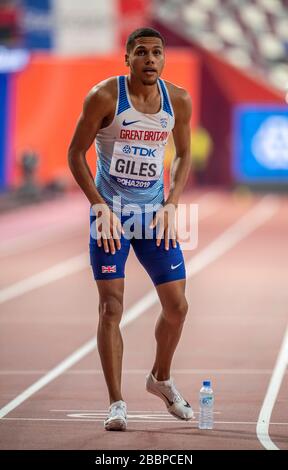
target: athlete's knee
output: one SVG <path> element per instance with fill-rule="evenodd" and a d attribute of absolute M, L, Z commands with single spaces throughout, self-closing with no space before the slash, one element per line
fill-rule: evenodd
<path fill-rule="evenodd" d="M 123 311 L 123 301 L 122 296 L 119 296 L 112 294 L 106 295 L 100 298 L 99 306 L 99 310 L 100 320 L 107 322 L 116 322 L 120 323 Z"/>
<path fill-rule="evenodd" d="M 173 324 L 179 324 L 184 322 L 188 311 L 188 304 L 186 298 L 184 297 L 183 299 L 173 302 L 170 303 L 163 311 L 165 319 L 170 323 Z"/>

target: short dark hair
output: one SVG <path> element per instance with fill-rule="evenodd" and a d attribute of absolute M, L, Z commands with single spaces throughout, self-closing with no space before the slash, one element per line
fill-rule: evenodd
<path fill-rule="evenodd" d="M 134 46 L 135 44 L 135 40 L 142 37 L 155 37 L 159 38 L 162 42 L 163 46 L 165 46 L 165 42 L 163 36 L 156 30 L 152 28 L 139 28 L 132 32 L 128 37 L 126 43 L 126 51 L 129 53 Z"/>

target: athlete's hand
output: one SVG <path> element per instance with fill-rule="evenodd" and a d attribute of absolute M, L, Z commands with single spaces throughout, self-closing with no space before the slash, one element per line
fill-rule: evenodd
<path fill-rule="evenodd" d="M 121 234 L 124 234 L 124 230 L 119 219 L 110 209 L 106 204 L 94 204 L 92 207 L 94 212 L 96 216 L 96 229 L 97 243 L 98 247 L 101 247 L 103 243 L 104 252 L 108 253 L 115 254 L 116 251 L 115 246 L 119 251 L 121 247 Z"/>
<path fill-rule="evenodd" d="M 176 249 L 178 237 L 176 226 L 176 208 L 174 204 L 167 204 L 158 211 L 157 212 L 151 224 L 150 223 L 150 228 L 156 228 L 156 243 L 157 247 L 159 247 L 163 238 L 164 238 L 164 246 L 166 250 L 169 250 L 169 240 L 173 241 L 172 242 L 172 247 Z"/>

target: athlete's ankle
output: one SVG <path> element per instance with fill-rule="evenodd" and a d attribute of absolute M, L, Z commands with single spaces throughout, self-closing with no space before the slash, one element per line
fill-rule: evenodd
<path fill-rule="evenodd" d="M 125 401 L 122 396 L 123 395 L 118 396 L 120 395 L 114 395 L 116 396 L 111 397 L 113 396 L 110 396 L 109 401 L 110 401 L 110 405 L 111 405 L 116 402 L 121 401 L 125 402 Z"/>
<path fill-rule="evenodd" d="M 170 371 L 163 371 L 155 369 L 152 369 L 152 374 L 157 381 L 165 381 L 170 379 Z"/>

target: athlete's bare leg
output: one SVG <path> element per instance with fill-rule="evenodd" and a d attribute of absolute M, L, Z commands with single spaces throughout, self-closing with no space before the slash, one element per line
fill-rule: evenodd
<path fill-rule="evenodd" d="M 188 309 L 188 305 L 185 296 L 185 280 L 179 280 L 161 284 L 156 287 L 162 307 L 162 311 L 157 321 L 155 333 L 157 344 L 156 356 L 152 371 L 155 378 L 160 381 L 170 379 L 170 369 L 173 355 L 180 338 L 186 314 Z"/>
<path fill-rule="evenodd" d="M 110 400 L 110 404 L 119 400 L 123 400 L 121 392 L 122 359 L 123 353 L 123 342 L 119 327 L 123 311 L 124 278 L 109 280 L 97 280 L 97 284 L 99 295 L 99 320 L 97 334 L 98 349 L 107 386 Z"/>

